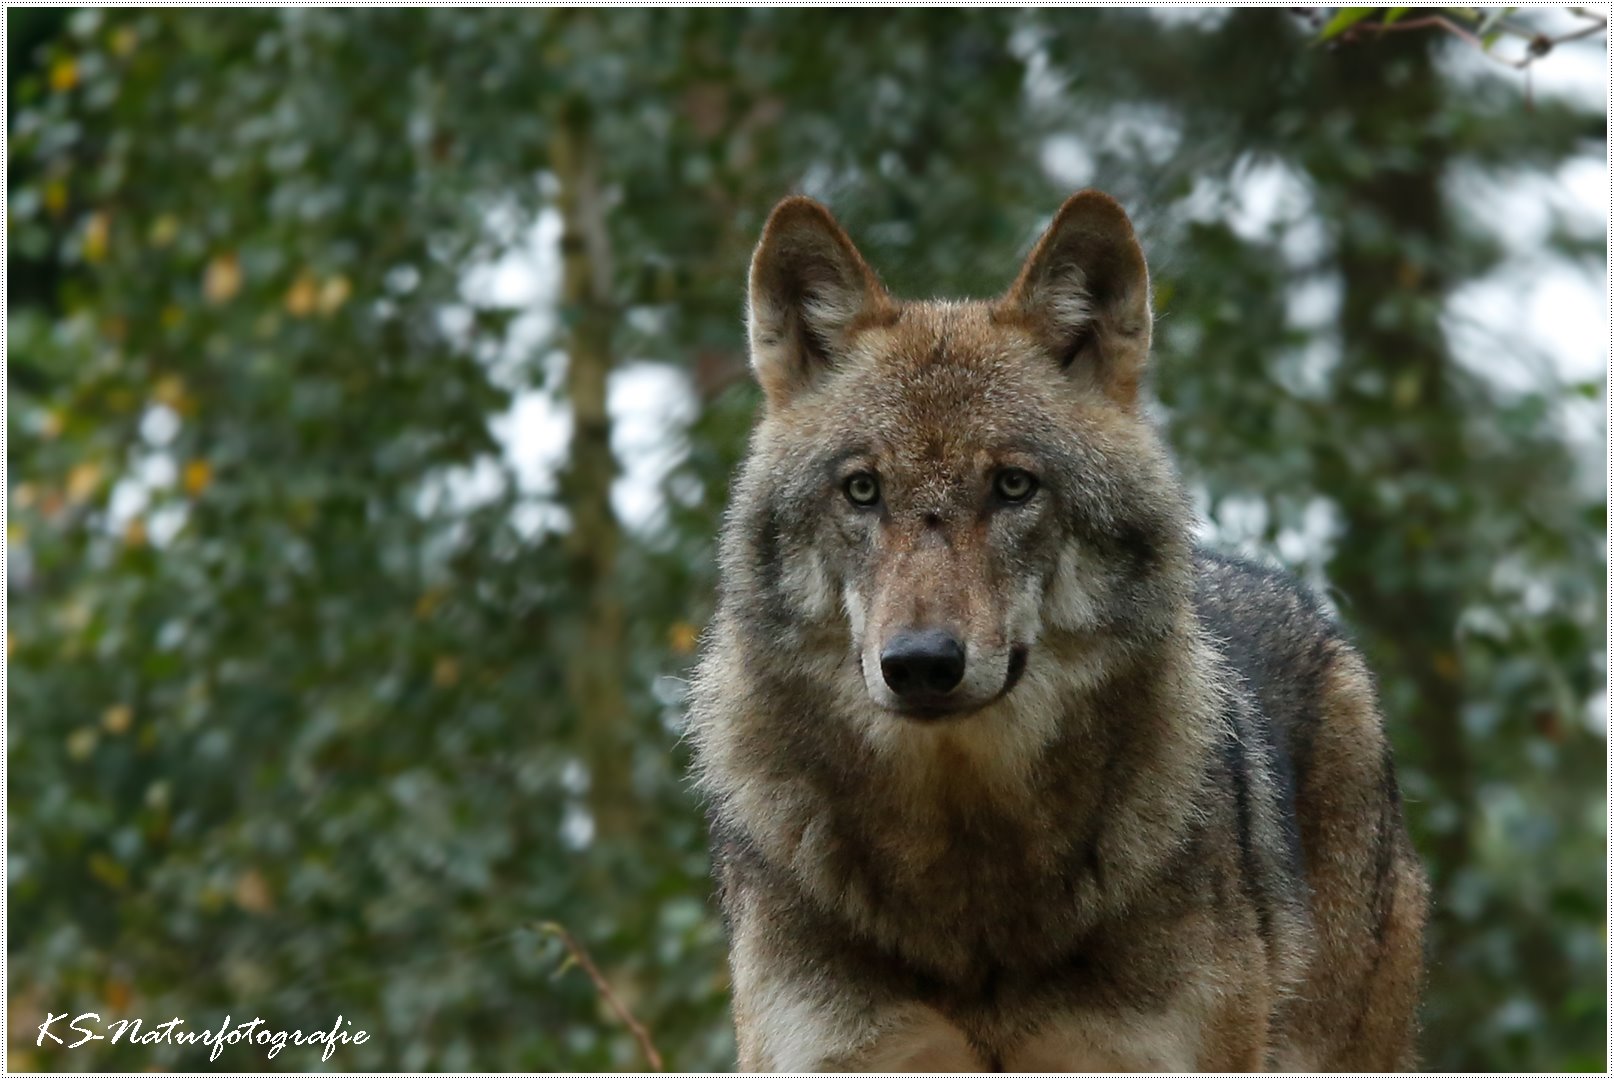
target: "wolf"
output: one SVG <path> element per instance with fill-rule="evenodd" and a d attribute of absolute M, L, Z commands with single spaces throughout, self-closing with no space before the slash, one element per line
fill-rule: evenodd
<path fill-rule="evenodd" d="M 717 893 L 728 932 L 739 1066 L 747 1071 L 1398 1070 L 1413 1068 L 1427 884 L 1407 831 L 1373 680 L 1360 655 L 1315 599 L 1283 574 L 1197 548 L 1191 503 L 1143 403 L 1153 313 L 1146 260 L 1124 209 L 1107 194 L 1084 190 L 1065 201 L 1004 295 L 989 301 L 903 301 L 890 296 L 828 209 L 805 197 L 786 198 L 770 215 L 749 267 L 749 358 L 764 399 L 722 531 L 719 598 L 691 684 L 690 732 L 709 825 Z"/>

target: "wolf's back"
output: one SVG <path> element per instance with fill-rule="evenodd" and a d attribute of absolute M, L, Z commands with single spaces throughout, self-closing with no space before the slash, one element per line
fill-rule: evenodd
<path fill-rule="evenodd" d="M 1261 713 L 1261 743 L 1245 751 L 1264 755 L 1281 793 L 1282 831 L 1296 850 L 1317 940 L 1285 1027 L 1298 1056 L 1283 1067 L 1346 1070 L 1411 1067 L 1428 887 L 1405 827 L 1392 755 L 1378 708 L 1373 680 L 1352 643 L 1310 591 L 1284 572 L 1199 550 L 1195 556 L 1195 607 L 1200 620 Z"/>

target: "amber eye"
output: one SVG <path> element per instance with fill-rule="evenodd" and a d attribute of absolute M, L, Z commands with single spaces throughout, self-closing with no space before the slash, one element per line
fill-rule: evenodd
<path fill-rule="evenodd" d="M 1023 502 L 1036 490 L 1037 484 L 1036 478 L 1023 469 L 1007 468 L 998 472 L 994 481 L 994 489 L 999 497 L 1010 502 Z"/>
<path fill-rule="evenodd" d="M 880 489 L 878 479 L 871 473 L 861 472 L 852 475 L 845 481 L 844 490 L 849 501 L 860 507 L 874 506 L 880 499 Z"/>

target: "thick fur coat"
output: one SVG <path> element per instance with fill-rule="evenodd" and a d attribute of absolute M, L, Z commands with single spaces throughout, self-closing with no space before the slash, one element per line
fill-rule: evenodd
<path fill-rule="evenodd" d="M 1068 199 L 1004 296 L 985 302 L 902 302 L 888 295 L 829 212 L 806 198 L 787 199 L 772 214 L 751 265 L 749 310 L 752 363 L 767 400 L 734 491 L 723 540 L 721 600 L 693 684 L 693 730 L 731 956 L 740 1066 L 748 1070 L 1386 1070 L 1412 1066 L 1426 885 L 1406 833 L 1372 680 L 1357 653 L 1307 592 L 1279 574 L 1195 549 L 1192 516 L 1175 468 L 1138 401 L 1152 323 L 1146 262 L 1122 208 L 1099 192 Z"/>

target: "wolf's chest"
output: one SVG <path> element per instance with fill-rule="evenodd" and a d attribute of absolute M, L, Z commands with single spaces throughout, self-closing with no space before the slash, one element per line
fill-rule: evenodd
<path fill-rule="evenodd" d="M 953 985 L 974 985 L 990 979 L 992 970 L 1035 966 L 1072 948 L 1094 920 L 1100 872 L 1096 861 L 1009 822 L 980 820 L 973 822 L 886 824 L 871 834 L 850 830 L 826 841 L 818 855 L 824 862 L 824 880 L 841 900 L 843 916 L 860 932 L 925 975 Z"/>

